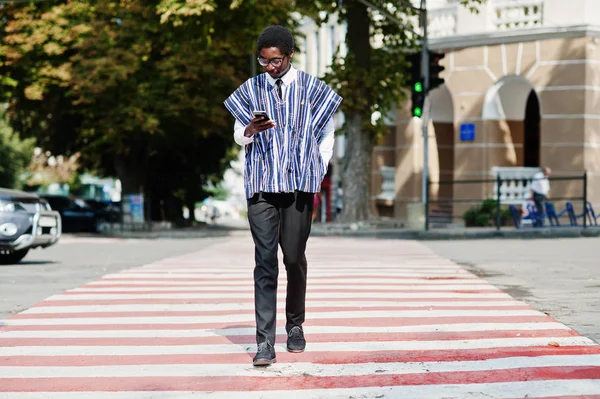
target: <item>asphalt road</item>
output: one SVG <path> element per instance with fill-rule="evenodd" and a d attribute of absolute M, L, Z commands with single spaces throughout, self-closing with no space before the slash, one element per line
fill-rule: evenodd
<path fill-rule="evenodd" d="M 66 235 L 61 238 L 57 244 L 48 248 L 32 250 L 18 265 L 0 266 L 0 320 L 33 306 L 45 298 L 82 285 L 106 274 L 142 265 L 165 258 L 198 251 L 224 239 L 224 238 L 178 239 L 138 239 L 126 240 L 120 239 L 75 237 Z"/>
<path fill-rule="evenodd" d="M 423 242 L 440 255 L 463 265 L 469 270 L 515 297 L 544 312 L 583 335 L 600 343 L 600 238 L 570 238 L 566 239 L 510 240 L 503 239 L 495 240 L 436 241 Z"/>

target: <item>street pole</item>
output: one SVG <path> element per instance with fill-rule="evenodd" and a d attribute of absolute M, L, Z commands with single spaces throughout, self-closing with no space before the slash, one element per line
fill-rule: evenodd
<path fill-rule="evenodd" d="M 426 204 L 428 200 L 427 189 L 428 191 L 428 122 L 430 110 L 428 106 L 428 93 L 430 85 L 429 78 L 429 59 L 428 42 L 427 23 L 428 25 L 427 15 L 426 0 L 421 0 L 420 7 L 420 16 L 423 33 L 422 42 L 422 60 L 421 65 L 423 80 L 423 90 L 425 94 L 424 109 L 422 117 L 423 151 L 422 187 L 422 203 Z"/>

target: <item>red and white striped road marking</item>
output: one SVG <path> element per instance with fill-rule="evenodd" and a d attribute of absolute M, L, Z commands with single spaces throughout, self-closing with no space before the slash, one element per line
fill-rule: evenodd
<path fill-rule="evenodd" d="M 114 274 L 53 297 L 9 319 L 0 328 L 0 398 L 41 398 L 90 399 L 224 397 L 228 399 L 247 398 L 438 398 L 446 397 L 547 398 L 600 398 L 600 346 L 553 319 L 506 294 L 416 242 L 360 240 L 337 238 L 312 238 L 309 243 L 309 280 L 305 331 L 309 345 L 303 355 L 285 352 L 284 309 L 285 272 L 282 266 L 278 309 L 277 364 L 265 369 L 252 368 L 251 359 L 255 350 L 252 269 L 253 249 L 250 237 L 234 237 L 226 244 Z"/>

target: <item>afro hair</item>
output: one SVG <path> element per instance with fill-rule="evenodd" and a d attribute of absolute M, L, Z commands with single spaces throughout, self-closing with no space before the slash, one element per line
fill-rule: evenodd
<path fill-rule="evenodd" d="M 257 53 L 260 53 L 261 49 L 276 47 L 285 55 L 290 55 L 294 49 L 294 40 L 290 31 L 285 27 L 278 25 L 273 25 L 264 29 L 259 36 L 257 42 Z"/>

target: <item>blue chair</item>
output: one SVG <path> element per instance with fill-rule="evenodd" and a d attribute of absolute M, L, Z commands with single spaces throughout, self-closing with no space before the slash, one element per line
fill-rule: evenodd
<path fill-rule="evenodd" d="M 516 229 L 519 229 L 520 228 L 521 216 L 520 211 L 513 205 L 509 205 L 509 208 L 514 225 Z"/>
<path fill-rule="evenodd" d="M 561 212 L 560 215 L 557 214 L 555 208 L 553 204 L 549 202 L 545 202 L 545 207 L 546 215 L 551 226 L 560 226 L 559 217 L 566 213 L 566 209 Z"/>
<path fill-rule="evenodd" d="M 556 212 L 554 204 L 546 201 L 545 206 L 546 210 L 546 214 L 551 225 L 552 226 L 560 226 L 560 222 L 559 219 L 566 214 L 569 216 L 569 224 L 573 226 L 573 221 L 570 216 L 568 207 L 565 207 L 561 212 L 557 213 Z"/>
<path fill-rule="evenodd" d="M 588 215 L 588 217 L 590 221 L 590 225 L 594 225 L 596 226 L 598 225 L 597 220 L 598 217 L 600 217 L 600 215 L 598 216 L 596 216 L 596 215 L 593 208 L 591 203 L 588 201 L 586 204 L 586 211 Z"/>
<path fill-rule="evenodd" d="M 577 219 L 582 216 L 585 215 L 585 211 L 582 215 L 576 215 L 574 208 L 571 202 L 567 202 L 565 206 L 566 206 L 567 213 L 568 213 L 571 226 L 578 226 Z"/>
<path fill-rule="evenodd" d="M 527 204 L 526 208 L 528 212 L 527 216 L 523 217 L 522 220 L 531 220 L 532 226 L 533 227 L 537 227 L 542 226 L 541 220 L 543 220 L 543 215 L 539 215 L 539 214 L 536 207 L 532 204 Z"/>

